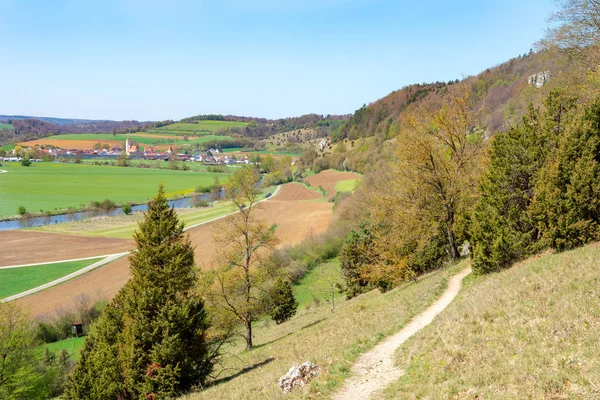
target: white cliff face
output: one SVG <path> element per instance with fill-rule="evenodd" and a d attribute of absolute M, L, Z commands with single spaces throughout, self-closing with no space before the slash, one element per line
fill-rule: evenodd
<path fill-rule="evenodd" d="M 549 80 L 551 76 L 550 72 L 548 71 L 542 71 L 544 72 L 539 72 L 528 77 L 528 84 L 531 86 L 535 86 L 536 88 L 540 88 L 544 86 Z"/>

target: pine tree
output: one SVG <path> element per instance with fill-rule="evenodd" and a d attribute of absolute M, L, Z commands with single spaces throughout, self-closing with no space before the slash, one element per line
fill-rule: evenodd
<path fill-rule="evenodd" d="M 189 240 L 183 233 L 183 224 L 177 218 L 175 211 L 169 206 L 161 183 L 156 197 L 150 201 L 144 218 L 134 236 L 138 249 L 130 257 L 132 278 L 106 308 L 87 338 L 75 371 L 66 391 L 67 398 L 84 398 L 93 399 L 116 398 L 128 399 L 139 398 L 162 398 L 174 395 L 195 385 L 203 384 L 213 365 L 211 351 L 206 339 L 206 331 L 209 327 L 207 314 L 202 301 L 195 292 L 197 281 L 194 263 L 194 250 Z"/>
<path fill-rule="evenodd" d="M 294 316 L 297 310 L 298 304 L 293 295 L 292 287 L 289 281 L 281 278 L 278 278 L 275 282 L 273 287 L 267 295 L 271 318 L 278 324 L 280 324 L 288 320 Z"/>

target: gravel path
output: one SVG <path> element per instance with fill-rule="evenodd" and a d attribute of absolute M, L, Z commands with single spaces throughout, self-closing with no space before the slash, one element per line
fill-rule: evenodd
<path fill-rule="evenodd" d="M 436 316 L 440 313 L 450 304 L 460 291 L 462 281 L 471 271 L 471 267 L 469 266 L 450 279 L 448 287 L 439 300 L 422 313 L 417 316 L 399 332 L 388 338 L 360 357 L 352 367 L 352 375 L 346 382 L 341 390 L 333 396 L 333 400 L 365 400 L 371 398 L 372 394 L 384 388 L 402 376 L 405 371 L 395 367 L 394 356 L 395 350 L 408 339 L 433 321 Z"/>

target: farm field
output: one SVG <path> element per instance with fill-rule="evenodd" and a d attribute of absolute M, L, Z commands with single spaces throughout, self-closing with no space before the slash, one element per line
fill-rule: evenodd
<path fill-rule="evenodd" d="M 0 269 L 0 299 L 14 295 L 50 282 L 83 268 L 93 264 L 103 258 L 93 258 L 95 259 L 32 266 L 4 269 Z"/>
<path fill-rule="evenodd" d="M 63 210 L 69 207 L 77 208 L 88 205 L 90 201 L 98 201 L 109 199 L 117 203 L 133 202 L 142 203 L 154 195 L 160 182 L 164 183 L 168 196 L 182 195 L 192 193 L 197 186 L 208 186 L 213 184 L 215 176 L 223 183 L 228 179 L 228 174 L 203 172 L 114 167 L 79 164 L 49 163 L 35 163 L 30 167 L 23 167 L 19 164 L 11 163 L 2 169 L 9 171 L 0 175 L 0 218 L 14 216 L 19 206 L 25 206 L 28 212 Z"/>
<path fill-rule="evenodd" d="M 182 134 L 200 134 L 213 133 L 220 130 L 235 127 L 245 127 L 248 123 L 231 121 L 221 121 L 203 120 L 201 121 L 197 121 L 193 123 L 176 123 L 159 128 L 151 129 L 148 132 L 157 133 Z"/>
<path fill-rule="evenodd" d="M 360 175 L 352 172 L 341 172 L 333 170 L 325 170 L 318 174 L 312 175 L 306 178 L 305 177 L 305 181 L 315 188 L 322 186 L 328 193 L 328 198 L 334 198 L 336 193 L 335 186 L 341 181 L 357 179 L 360 179 Z"/>
<path fill-rule="evenodd" d="M 265 202 L 261 203 L 261 209 L 257 216 L 265 218 L 271 223 L 277 224 L 277 233 L 281 240 L 280 246 L 297 244 L 309 235 L 322 233 L 331 221 L 333 203 L 327 202 L 306 202 L 303 194 L 300 199 L 293 199 L 293 195 L 287 194 L 288 190 L 297 191 L 294 187 L 299 185 L 283 185 L 279 194 Z M 74 298 L 84 293 L 99 298 L 112 298 L 129 277 L 129 259 L 125 257 L 60 285 L 18 300 L 17 302 L 31 308 L 38 314 L 52 312 L 55 308 L 65 304 L 71 304 Z M 220 221 L 216 221 L 188 230 L 192 244 L 196 246 L 195 255 L 196 263 L 200 269 L 210 268 L 215 249 L 215 244 L 213 240 L 214 230 L 218 229 Z M 100 238 L 70 235 L 63 236 L 92 240 L 96 240 Z M 302 188 L 310 193 L 310 189 Z M 50 232 L 45 235 L 55 235 Z"/>
<path fill-rule="evenodd" d="M 12 124 L 4 123 L 0 123 L 0 130 L 9 129 L 13 129 L 13 125 Z"/>
<path fill-rule="evenodd" d="M 110 216 L 97 217 L 84 220 L 65 223 L 34 228 L 28 228 L 28 230 L 42 232 L 53 232 L 77 235 L 131 239 L 139 221 L 143 218 L 143 213 L 135 213 L 130 215 Z M 201 223 L 229 214 L 237 209 L 232 203 L 223 201 L 212 202 L 210 207 L 177 209 L 179 219 L 185 223 L 186 227 L 192 226 Z M 275 190 L 276 186 L 262 188 L 263 195 Z"/>
<path fill-rule="evenodd" d="M 101 256 L 129 251 L 134 247 L 134 242 L 130 240 L 103 238 L 94 238 L 79 236 L 54 233 L 48 233 L 20 230 L 11 230 L 9 231 L 0 231 L 0 242 L 4 251 L 0 251 L 0 267 L 5 266 L 39 263 L 43 263 L 81 258 Z"/>
<path fill-rule="evenodd" d="M 182 137 L 176 136 L 170 137 L 163 134 L 154 136 L 150 134 L 119 134 L 115 135 L 109 134 L 69 134 L 57 135 L 20 143 L 22 145 L 28 146 L 43 145 L 50 145 L 62 148 L 69 149 L 91 150 L 96 143 L 105 143 L 111 146 L 123 146 L 127 138 L 141 146 L 152 146 L 156 149 L 164 150 L 170 145 L 177 146 L 184 145 L 202 144 L 214 140 L 232 140 L 230 136 L 215 135 L 209 134 L 198 136 L 190 136 L 187 141 Z"/>

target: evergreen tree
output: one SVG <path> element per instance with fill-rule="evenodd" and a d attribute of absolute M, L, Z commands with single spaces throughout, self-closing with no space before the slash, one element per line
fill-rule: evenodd
<path fill-rule="evenodd" d="M 267 295 L 267 300 L 271 318 L 278 324 L 280 324 L 292 318 L 295 314 L 299 303 L 295 300 L 290 282 L 279 277 L 275 282 L 273 287 Z"/>
<path fill-rule="evenodd" d="M 130 257 L 132 278 L 106 308 L 87 338 L 79 361 L 66 393 L 68 398 L 104 399 L 109 398 L 162 398 L 172 396 L 195 385 L 202 385 L 213 366 L 211 352 L 206 340 L 206 331 L 209 325 L 203 302 L 195 293 L 197 281 L 194 263 L 194 250 L 188 238 L 183 235 L 183 224 L 177 218 L 175 211 L 169 206 L 161 183 L 156 197 L 150 201 L 144 218 L 134 236 L 138 249 Z"/>
<path fill-rule="evenodd" d="M 549 159 L 540 173 L 539 183 L 532 206 L 532 214 L 541 233 L 543 244 L 562 251 L 600 239 L 600 97 L 596 102 L 586 109 L 581 118 L 577 120 L 561 139 L 555 155 Z"/>
<path fill-rule="evenodd" d="M 536 225 L 530 214 L 530 209 L 535 193 L 538 176 L 547 158 L 552 157 L 557 143 L 564 134 L 572 116 L 576 100 L 562 91 L 552 91 L 544 103 L 545 109 L 544 113 L 530 105 L 528 113 L 523 119 L 523 123 L 495 136 L 488 151 L 488 166 L 480 181 L 480 198 L 474 210 L 470 232 L 472 251 L 473 267 L 476 272 L 483 273 L 499 270 L 524 257 L 536 249 L 539 233 Z"/>
<path fill-rule="evenodd" d="M 378 261 L 378 257 L 375 251 L 374 236 L 367 222 L 362 221 L 357 230 L 352 230 L 345 240 L 339 255 L 341 266 L 342 275 L 345 282 L 346 297 L 351 298 L 373 288 L 369 280 L 364 276 L 363 271 L 366 266 L 374 264 Z"/>

